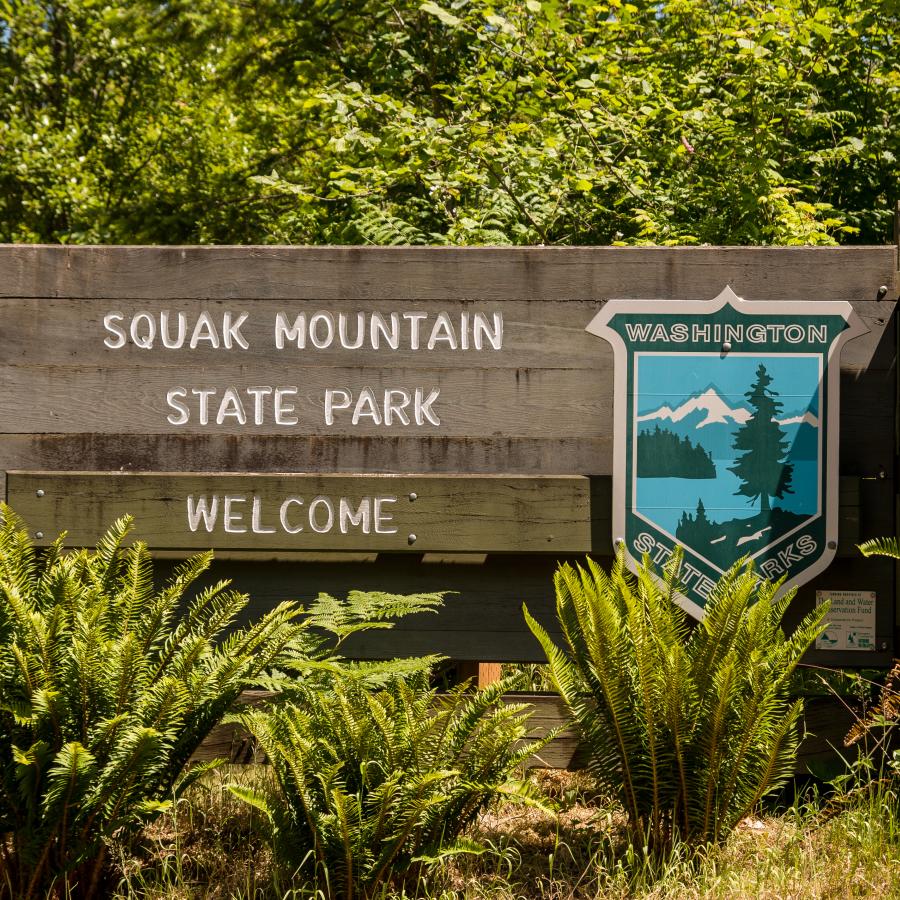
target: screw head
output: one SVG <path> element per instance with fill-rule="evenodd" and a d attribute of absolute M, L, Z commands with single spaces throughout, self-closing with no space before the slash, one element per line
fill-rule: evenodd
<path fill-rule="evenodd" d="M 880 285 L 877 291 L 877 299 L 883 299 L 887 295 L 888 291 L 888 287 L 885 285 Z"/>
<path fill-rule="evenodd" d="M 732 344 L 729 340 L 722 343 L 722 352 L 727 353 L 732 350 Z"/>
<path fill-rule="evenodd" d="M 413 533 L 410 533 L 407 539 L 409 544 L 411 545 L 415 543 L 417 539 L 417 535 Z"/>
<path fill-rule="evenodd" d="M 37 490 L 36 491 L 36 496 L 40 498 L 45 496 L 45 493 L 43 489 L 39 489 Z"/>
<path fill-rule="evenodd" d="M 832 540 L 831 540 L 827 542 L 827 545 L 828 549 L 832 549 L 832 550 L 836 549 L 838 545 L 836 541 Z"/>
<path fill-rule="evenodd" d="M 44 535 L 42 531 L 37 531 L 34 536 L 38 539 L 43 539 Z"/>
<path fill-rule="evenodd" d="M 410 492 L 408 496 L 409 502 L 413 502 L 417 500 L 417 493 L 413 492 Z"/>

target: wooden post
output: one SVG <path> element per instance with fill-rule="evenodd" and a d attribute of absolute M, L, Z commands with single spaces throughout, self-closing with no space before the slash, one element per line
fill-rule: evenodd
<path fill-rule="evenodd" d="M 501 676 L 501 664 L 489 662 L 458 661 L 456 665 L 458 681 L 463 681 L 472 678 L 478 688 L 483 688 L 500 680 Z"/>

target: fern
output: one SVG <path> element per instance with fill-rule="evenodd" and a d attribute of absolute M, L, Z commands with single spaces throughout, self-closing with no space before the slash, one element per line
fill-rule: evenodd
<path fill-rule="evenodd" d="M 288 604 L 276 608 L 253 627 L 232 632 L 223 643 L 218 638 L 245 605 L 247 597 L 229 590 L 225 581 L 203 589 L 185 609 L 184 595 L 211 564 L 211 554 L 200 554 L 180 565 L 169 583 L 155 591 L 151 559 L 141 542 L 122 549 L 132 521 L 126 517 L 115 523 L 93 551 L 81 550 L 62 555 L 59 542 L 41 554 L 32 547 L 24 524 L 4 506 L 0 534 L 0 898 L 42 898 L 51 893 L 81 897 L 102 895 L 106 844 L 113 837 L 121 839 L 164 809 L 203 769 L 178 777 L 191 754 L 239 694 L 287 643 L 298 638 L 304 628 L 294 621 L 300 610 Z"/>
<path fill-rule="evenodd" d="M 900 559 L 900 548 L 896 537 L 885 537 L 872 539 L 858 545 L 862 554 L 867 557 L 875 555 L 884 556 L 895 559 Z"/>
<path fill-rule="evenodd" d="M 488 804 L 504 797 L 539 806 L 541 802 L 517 774 L 523 762 L 554 735 L 535 743 L 526 741 L 526 707 L 502 705 L 500 695 L 514 684 L 510 678 L 471 696 L 461 687 L 440 698 L 429 688 L 427 672 L 421 670 L 386 678 L 377 691 L 360 679 L 337 673 L 326 682 L 297 682 L 287 704 L 244 712 L 239 719 L 253 733 L 272 764 L 277 786 L 265 797 L 232 787 L 234 794 L 264 812 L 269 820 L 269 834 L 280 868 L 327 895 L 351 898 L 379 896 L 440 858 L 481 849 L 461 836 Z"/>
<path fill-rule="evenodd" d="M 777 600 L 779 585 L 759 580 L 750 563 L 738 563 L 722 577 L 711 593 L 704 620 L 692 628 L 672 597 L 679 584 L 681 553 L 675 553 L 659 579 L 646 560 L 636 576 L 630 575 L 620 552 L 609 575 L 589 559 L 584 567 L 561 566 L 555 577 L 557 612 L 566 646 L 561 650 L 525 609 L 526 620 L 547 655 L 549 677 L 579 727 L 591 756 L 593 774 L 623 803 L 633 843 L 664 854 L 677 839 L 696 846 L 724 839 L 767 793 L 781 785 L 792 773 L 802 704 L 789 699 L 788 682 L 801 657 L 822 630 L 823 606 L 810 613 L 789 638 L 779 626 L 793 592 Z"/>

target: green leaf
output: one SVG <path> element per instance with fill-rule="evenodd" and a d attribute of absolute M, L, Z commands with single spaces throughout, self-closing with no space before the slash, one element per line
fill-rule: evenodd
<path fill-rule="evenodd" d="M 427 0 L 421 4 L 420 9 L 436 17 L 444 24 L 451 27 L 455 27 L 459 25 L 461 21 L 458 17 L 448 11 L 431 0 Z"/>

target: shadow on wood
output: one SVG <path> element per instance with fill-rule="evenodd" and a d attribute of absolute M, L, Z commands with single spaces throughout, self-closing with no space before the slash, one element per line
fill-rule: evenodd
<path fill-rule="evenodd" d="M 843 751 L 842 741 L 854 720 L 853 711 L 837 697 L 815 697 L 806 699 L 802 738 L 794 772 L 799 775 L 813 774 L 811 767 L 836 760 L 838 751 Z M 191 763 L 223 758 L 234 764 L 265 763 L 265 755 L 255 747 L 253 739 L 240 725 L 233 723 L 219 723 L 210 733 L 191 758 Z M 532 738 L 543 738 L 553 729 L 568 725 L 569 719 L 562 700 L 554 694 L 512 693 L 504 696 L 504 702 L 529 704 L 532 708 L 529 720 Z M 575 770 L 587 767 L 587 750 L 581 743 L 574 728 L 569 726 L 528 762 L 530 767 Z M 258 705 L 274 695 L 269 691 L 246 691 L 238 699 L 238 705 Z"/>

